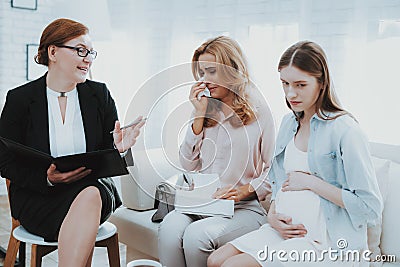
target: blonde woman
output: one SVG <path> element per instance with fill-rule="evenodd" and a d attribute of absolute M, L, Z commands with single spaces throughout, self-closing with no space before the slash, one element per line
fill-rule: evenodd
<path fill-rule="evenodd" d="M 182 166 L 189 171 L 199 171 L 203 173 L 218 173 L 222 187 L 216 192 L 209 192 L 216 198 L 233 199 L 235 203 L 235 210 L 233 218 L 211 217 L 181 214 L 177 212 L 172 212 L 165 217 L 159 228 L 159 254 L 161 263 L 165 266 L 188 266 L 193 267 L 206 265 L 208 257 L 214 250 L 237 237 L 256 229 L 266 221 L 266 213 L 258 201 L 263 200 L 270 191 L 265 178 L 272 158 L 274 147 L 274 125 L 271 113 L 267 105 L 262 103 L 251 102 L 249 94 L 256 89 L 250 84 L 247 66 L 241 49 L 237 42 L 228 37 L 221 36 L 207 41 L 195 50 L 192 61 L 192 71 L 195 79 L 199 80 L 191 89 L 189 98 L 194 107 L 192 123 L 188 129 L 185 139 L 180 148 L 180 158 Z M 207 87 L 210 92 L 210 97 L 198 96 Z"/>

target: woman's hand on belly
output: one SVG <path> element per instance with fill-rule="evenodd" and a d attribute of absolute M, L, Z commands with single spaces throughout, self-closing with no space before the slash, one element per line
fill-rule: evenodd
<path fill-rule="evenodd" d="M 288 173 L 288 178 L 282 185 L 282 191 L 293 191 L 310 190 L 316 194 L 330 201 L 340 207 L 345 209 L 344 203 L 342 197 L 342 189 L 325 181 L 322 179 L 308 173 L 295 171 Z"/>
<path fill-rule="evenodd" d="M 272 213 L 274 214 L 269 213 L 268 216 L 268 222 L 271 226 L 273 228 L 280 233 L 280 234 L 284 239 L 299 238 L 303 237 L 307 234 L 307 230 L 305 228 L 303 224 L 292 224 L 292 218 L 283 214 L 277 213 Z"/>
<path fill-rule="evenodd" d="M 267 219 L 270 226 L 280 233 L 280 234 L 284 239 L 297 238 L 303 237 L 307 234 L 307 230 L 305 228 L 303 224 L 292 224 L 292 218 L 289 216 L 280 213 L 276 213 L 275 205 L 275 201 L 272 201 L 271 204 L 268 214 Z"/>
<path fill-rule="evenodd" d="M 313 178 L 318 178 L 308 173 L 304 172 L 295 171 L 293 172 L 289 172 L 287 175 L 288 179 L 282 184 L 282 191 L 293 191 L 310 190 L 311 188 L 311 184 L 313 180 Z"/>

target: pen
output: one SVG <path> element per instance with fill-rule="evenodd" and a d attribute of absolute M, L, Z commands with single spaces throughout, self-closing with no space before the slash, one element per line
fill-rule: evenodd
<path fill-rule="evenodd" d="M 122 130 L 124 129 L 140 123 L 142 121 L 148 120 L 146 119 L 148 118 L 144 118 L 140 119 L 137 119 L 135 120 L 131 123 L 120 128 Z M 111 132 L 110 130 L 110 134 L 114 133 L 114 130 L 112 130 Z"/>
<path fill-rule="evenodd" d="M 189 181 L 188 181 L 186 176 L 185 173 L 182 173 L 184 181 L 190 186 Z"/>
<path fill-rule="evenodd" d="M 186 173 L 182 173 L 184 181 L 188 184 L 189 187 L 188 188 L 189 191 L 193 190 L 194 188 L 193 180 L 191 179 L 190 178 L 191 182 L 188 181 L 190 180 L 188 180 L 186 175 L 184 174 Z"/>

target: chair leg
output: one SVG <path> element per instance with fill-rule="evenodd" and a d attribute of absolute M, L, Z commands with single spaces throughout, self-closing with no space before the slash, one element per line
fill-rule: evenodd
<path fill-rule="evenodd" d="M 108 246 L 107 247 L 109 261 L 110 267 L 120 267 L 120 258 L 119 249 L 118 234 L 117 232 L 114 236 L 110 237 L 110 242 Z"/>
<path fill-rule="evenodd" d="M 31 267 L 41 267 L 42 261 L 42 257 L 52 252 L 58 248 L 55 246 L 44 246 L 40 245 L 32 244 L 31 249 Z"/>
<path fill-rule="evenodd" d="M 4 263 L 4 267 L 13 267 L 15 263 L 17 255 L 19 249 L 20 241 L 14 238 L 14 237 L 11 232 L 11 236 L 10 236 L 8 245 L 5 259 Z"/>
<path fill-rule="evenodd" d="M 110 267 L 120 267 L 120 257 L 119 250 L 118 233 L 115 233 L 114 235 L 104 240 L 96 242 L 96 247 L 107 247 L 108 256 L 109 262 Z"/>
<path fill-rule="evenodd" d="M 38 245 L 34 244 L 32 244 L 31 249 L 31 253 L 30 266 L 33 267 L 40 267 L 41 265 L 42 259 L 43 258 L 38 255 Z"/>
<path fill-rule="evenodd" d="M 9 240 L 5 259 L 4 263 L 4 267 L 13 267 L 15 264 L 16 259 L 17 255 L 21 242 L 14 237 L 13 234 L 14 229 L 20 225 L 19 221 L 11 217 L 11 228 Z M 9 180 L 7 180 L 7 189 L 8 191 L 9 184 Z"/>

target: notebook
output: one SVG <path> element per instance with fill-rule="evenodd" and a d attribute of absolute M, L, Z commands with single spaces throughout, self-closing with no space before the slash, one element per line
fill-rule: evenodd
<path fill-rule="evenodd" d="M 219 175 L 215 174 L 187 173 L 184 173 L 184 179 L 189 183 L 188 186 L 181 189 L 176 190 L 175 201 L 175 210 L 185 214 L 190 214 L 210 216 L 219 216 L 232 218 L 234 214 L 234 200 L 220 199 L 216 199 L 212 198 L 212 194 L 220 187 Z M 193 189 L 189 191 L 190 185 L 194 185 Z"/>
<path fill-rule="evenodd" d="M 117 149 L 102 150 L 84 153 L 63 156 L 55 158 L 43 152 L 2 137 L 0 137 L 0 140 L 12 154 L 15 160 L 26 166 L 31 166 L 37 168 L 42 168 L 47 170 L 51 163 L 54 163 L 60 172 L 65 172 L 74 170 L 80 167 L 85 167 L 93 171 L 86 177 L 97 179 L 97 178 L 110 177 L 128 174 L 125 161 L 120 155 Z"/>

